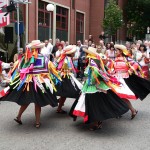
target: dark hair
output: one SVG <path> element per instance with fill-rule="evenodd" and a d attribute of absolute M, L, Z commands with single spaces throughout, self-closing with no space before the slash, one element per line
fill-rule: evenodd
<path fill-rule="evenodd" d="M 110 44 L 110 49 L 113 48 L 114 48 L 114 44 Z"/>
<path fill-rule="evenodd" d="M 109 49 L 111 47 L 107 47 L 109 46 L 107 45 L 111 43 L 106 43 L 106 49 Z"/>
<path fill-rule="evenodd" d="M 64 45 L 60 43 L 57 45 L 57 49 L 60 45 L 62 48 L 62 50 L 64 46 L 62 46 Z"/>
<path fill-rule="evenodd" d="M 141 47 L 144 47 L 144 51 L 147 51 L 147 49 L 145 45 L 144 44 L 140 44 L 139 51 Z"/>

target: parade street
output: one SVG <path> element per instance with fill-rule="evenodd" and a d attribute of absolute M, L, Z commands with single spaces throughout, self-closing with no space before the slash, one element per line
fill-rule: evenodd
<path fill-rule="evenodd" d="M 149 143 L 150 136 L 150 132 L 149 128 L 150 122 L 150 95 L 142 102 L 139 100 L 133 103 L 136 109 L 138 109 L 138 114 L 134 120 L 130 120 L 130 111 L 126 114 L 120 119 L 110 119 L 103 123 L 103 128 L 100 130 L 92 132 L 88 130 L 87 126 L 83 124 L 83 120 L 79 119 L 74 123 L 68 115 L 60 114 L 55 113 L 56 109 L 49 106 L 43 108 L 41 118 L 42 125 L 40 129 L 36 129 L 32 124 L 34 124 L 34 105 L 32 104 L 24 114 L 22 120 L 24 125 L 20 126 L 16 122 L 12 120 L 16 117 L 19 107 L 16 103 L 6 102 L 1 102 L 0 107 L 0 150 L 36 150 L 72 150 L 111 150 L 148 150 L 150 146 L 150 141 Z M 73 102 L 73 99 L 67 99 L 67 102 L 65 104 L 64 109 L 68 111 Z"/>

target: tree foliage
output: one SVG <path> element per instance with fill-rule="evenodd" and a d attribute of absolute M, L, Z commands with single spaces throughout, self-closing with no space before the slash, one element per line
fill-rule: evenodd
<path fill-rule="evenodd" d="M 150 26 L 150 0 L 128 0 L 128 2 L 126 8 L 127 20 L 127 24 L 128 32 L 134 36 L 136 36 L 138 38 L 144 38 L 144 35 L 145 37 L 147 27 Z"/>
<path fill-rule="evenodd" d="M 114 35 L 119 28 L 122 27 L 123 23 L 123 13 L 119 6 L 117 5 L 115 0 L 110 0 L 107 7 L 106 6 L 105 12 L 105 16 L 103 20 L 103 27 L 106 33 L 110 35 Z"/>

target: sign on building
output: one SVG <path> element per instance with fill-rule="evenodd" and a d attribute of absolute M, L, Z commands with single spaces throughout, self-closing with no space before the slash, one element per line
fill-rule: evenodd
<path fill-rule="evenodd" d="M 6 12 L 2 12 L 2 8 L 8 6 L 9 4 L 8 0 L 0 0 L 0 27 L 3 27 L 9 25 L 10 21 L 10 15 L 8 14 L 7 16 L 3 16 L 7 13 Z"/>

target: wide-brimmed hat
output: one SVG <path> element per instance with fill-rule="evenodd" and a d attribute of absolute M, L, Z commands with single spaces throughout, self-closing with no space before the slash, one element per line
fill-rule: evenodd
<path fill-rule="evenodd" d="M 63 54 L 71 54 L 76 52 L 76 45 L 69 45 L 65 47 L 63 51 Z"/>
<path fill-rule="evenodd" d="M 127 56 L 129 55 L 129 52 L 126 47 L 127 46 L 116 44 L 114 45 L 115 49 L 119 49 L 122 50 L 123 54 Z"/>
<path fill-rule="evenodd" d="M 27 47 L 32 48 L 43 48 L 45 45 L 45 43 L 41 43 L 40 40 L 34 40 L 29 44 L 28 43 Z"/>
<path fill-rule="evenodd" d="M 91 47 L 87 48 L 86 46 L 83 46 L 83 51 L 91 55 L 96 56 L 97 56 L 96 48 Z"/>

